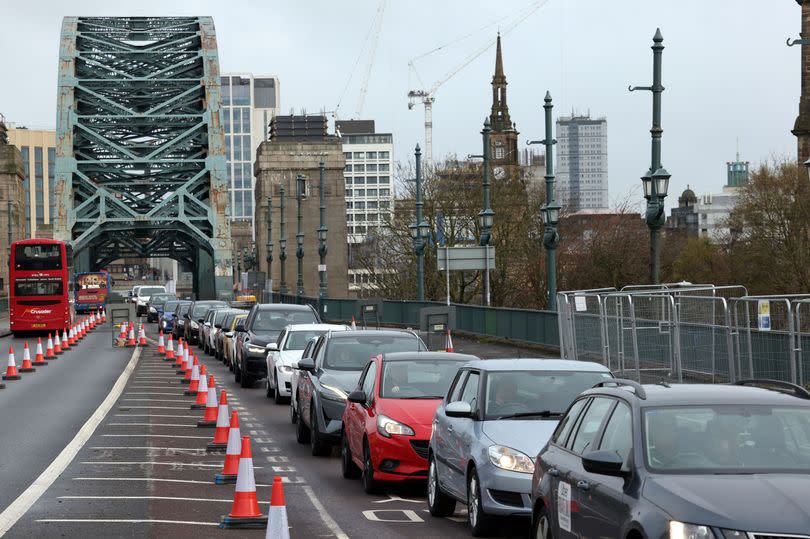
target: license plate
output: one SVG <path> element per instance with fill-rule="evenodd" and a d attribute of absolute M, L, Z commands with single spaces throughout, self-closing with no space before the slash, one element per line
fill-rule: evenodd
<path fill-rule="evenodd" d="M 45 328 L 46 326 L 46 324 L 42 323 L 35 323 L 31 324 L 31 327 L 36 328 Z"/>

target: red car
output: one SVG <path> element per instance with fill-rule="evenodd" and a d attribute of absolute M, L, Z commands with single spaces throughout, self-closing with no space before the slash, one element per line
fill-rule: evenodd
<path fill-rule="evenodd" d="M 436 409 L 446 394 L 459 367 L 469 361 L 479 359 L 471 355 L 437 352 L 399 352 L 375 356 L 366 366 L 362 373 L 356 390 L 349 394 L 343 417 L 341 463 L 343 478 L 362 477 L 364 490 L 368 493 L 376 492 L 381 481 L 427 480 L 428 448 Z"/>

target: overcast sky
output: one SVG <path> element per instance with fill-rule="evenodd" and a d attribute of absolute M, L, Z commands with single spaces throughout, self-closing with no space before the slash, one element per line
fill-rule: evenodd
<path fill-rule="evenodd" d="M 623 197 L 640 184 L 639 176 L 649 167 L 651 100 L 649 92 L 628 93 L 627 85 L 650 85 L 652 74 L 651 38 L 659 25 L 664 36 L 663 163 L 672 175 L 669 203 L 689 184 L 699 193 L 718 192 L 725 182 L 725 162 L 734 158 L 738 139 L 742 159 L 757 163 L 776 155 L 795 155 L 795 138 L 789 133 L 797 114 L 800 89 L 800 47 L 786 48 L 785 38 L 799 36 L 800 9 L 794 0 L 617 0 L 547 0 L 541 8 L 512 30 L 510 22 L 531 1 L 388 0 L 362 117 L 376 120 L 378 131 L 394 133 L 397 159 L 408 159 L 415 144 L 424 142 L 422 105 L 408 111 L 406 93 L 420 86 L 407 61 L 457 37 L 473 35 L 414 62 L 426 88 L 441 79 L 503 30 L 504 67 L 509 84 L 508 102 L 523 145 L 527 139 L 542 139 L 542 97 L 548 89 L 555 99 L 555 115 L 577 112 L 607 117 L 609 130 L 609 183 L 611 201 Z M 356 63 L 379 4 L 378 0 L 258 1 L 239 0 L 193 1 L 30 0 L 4 3 L 0 38 L 0 112 L 17 125 L 54 129 L 60 20 L 66 15 L 211 15 L 215 20 L 222 71 L 274 74 L 280 78 L 282 110 L 333 111 L 342 97 L 339 118 L 353 118 L 368 55 Z M 494 51 L 493 47 L 439 87 L 434 108 L 434 157 L 481 152 L 480 129 L 490 107 Z"/>

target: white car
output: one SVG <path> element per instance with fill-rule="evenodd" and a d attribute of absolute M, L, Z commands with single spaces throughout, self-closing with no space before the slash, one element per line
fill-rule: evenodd
<path fill-rule="evenodd" d="M 166 293 L 166 289 L 165 286 L 139 286 L 135 292 L 136 316 L 140 316 L 147 313 L 147 305 L 152 295 L 160 293 Z"/>
<path fill-rule="evenodd" d="M 309 341 L 329 331 L 342 331 L 351 330 L 350 326 L 334 324 L 294 324 L 286 327 L 280 334 L 276 342 L 267 344 L 268 353 L 266 357 L 267 369 L 267 398 L 274 397 L 275 403 L 280 404 L 292 395 L 292 375 Z"/>

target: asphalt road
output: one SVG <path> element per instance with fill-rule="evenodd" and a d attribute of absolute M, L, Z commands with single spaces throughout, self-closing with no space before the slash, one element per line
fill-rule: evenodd
<path fill-rule="evenodd" d="M 223 455 L 203 451 L 214 430 L 195 427 L 203 412 L 188 408 L 193 399 L 182 395 L 185 388 L 172 368 L 157 355 L 152 344 L 145 348 L 120 398 L 64 472 L 8 532 L 5 537 L 167 537 L 190 538 L 217 537 L 230 533 L 243 537 L 264 537 L 264 531 L 223 531 L 215 526 L 231 507 L 233 485 L 213 485 L 213 477 L 222 465 Z M 211 357 L 199 355 L 209 372 L 215 376 L 218 389 L 226 389 L 232 409 L 239 411 L 242 434 L 251 436 L 258 496 L 262 511 L 267 511 L 273 477 L 279 474 L 284 482 L 291 536 L 295 538 L 338 537 L 421 537 L 469 537 L 463 505 L 449 519 L 434 519 L 426 510 L 424 485 L 392 487 L 377 497 L 364 494 L 359 481 L 342 479 L 337 452 L 326 458 L 311 457 L 309 447 L 297 444 L 287 405 L 276 405 L 265 397 L 264 381 L 249 389 L 239 388 L 228 369 Z M 110 348 L 109 333 L 97 330 L 76 350 L 27 378 L 0 392 L 1 409 L 10 413 L 1 420 L 0 448 L 7 457 L 0 468 L 1 511 L 49 464 L 103 400 L 131 357 L 131 351 Z M 496 537 L 526 537 L 529 522 L 519 519 L 504 519 Z M 456 349 L 485 356 L 512 355 L 507 351 L 456 339 Z M 148 325 L 148 334 L 153 337 L 156 325 Z"/>

